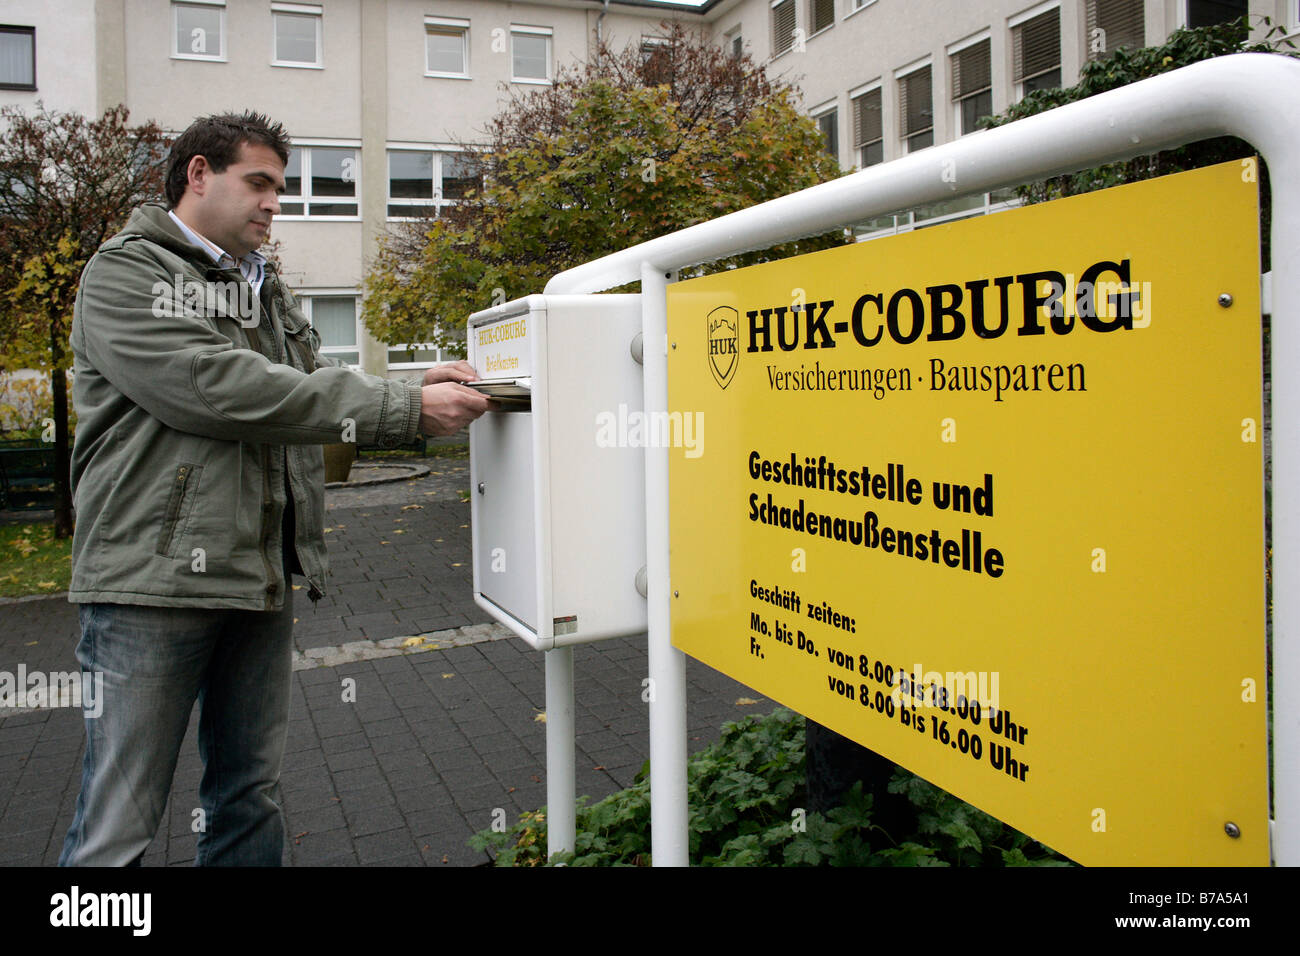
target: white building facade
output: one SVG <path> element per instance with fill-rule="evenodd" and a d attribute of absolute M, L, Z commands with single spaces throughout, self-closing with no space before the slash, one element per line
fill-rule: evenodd
<path fill-rule="evenodd" d="M 0 0 L 0 104 L 96 114 L 124 102 L 137 122 L 148 119 L 179 132 L 197 115 L 254 108 L 284 123 L 294 142 L 281 214 L 274 225 L 288 282 L 298 291 L 329 352 L 377 374 L 408 375 L 442 357 L 421 343 L 380 343 L 368 335 L 358 322 L 363 274 L 388 226 L 414 213 L 456 202 L 469 184 L 459 156 L 511 93 L 549 83 L 561 65 L 586 61 L 599 37 L 617 48 L 655 36 L 663 19 L 679 20 L 797 84 L 831 151 L 845 168 L 862 167 L 975 132 L 980 116 L 1001 111 L 1032 89 L 1074 83 L 1085 60 L 1118 47 L 1161 44 L 1173 30 L 1248 14 L 1300 31 L 1300 0 L 779 0 L 709 0 L 691 5 L 634 0 L 319 0 L 313 3 L 272 0 Z M 863 225 L 863 234 L 886 233 L 996 208 L 1010 197 L 994 194 L 901 213 Z"/>

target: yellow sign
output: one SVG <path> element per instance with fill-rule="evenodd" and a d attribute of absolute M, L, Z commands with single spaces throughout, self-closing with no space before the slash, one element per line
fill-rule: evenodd
<path fill-rule="evenodd" d="M 684 282 L 669 287 L 669 410 L 702 411 L 708 441 L 692 457 L 674 448 L 670 461 L 672 633 L 679 649 L 899 763 L 1083 864 L 1262 865 L 1268 864 L 1258 203 L 1253 159 Z"/>

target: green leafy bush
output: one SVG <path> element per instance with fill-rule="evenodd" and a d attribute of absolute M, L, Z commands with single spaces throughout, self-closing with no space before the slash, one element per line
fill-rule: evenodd
<path fill-rule="evenodd" d="M 979 866 L 1069 865 L 1068 861 L 1006 825 L 906 771 L 897 770 L 890 791 L 905 794 L 916 811 L 916 833 L 890 834 L 872 822 L 872 800 L 857 783 L 840 806 L 824 815 L 805 811 L 804 719 L 780 707 L 764 718 L 752 717 L 723 725 L 721 739 L 688 760 L 689 854 L 692 864 L 707 866 Z M 642 866 L 650 864 L 650 803 L 648 762 L 631 786 L 588 807 L 585 796 L 579 803 L 574 853 L 556 855 L 552 863 L 574 866 Z M 534 866 L 546 863 L 546 810 L 524 813 L 508 832 L 481 831 L 469 840 L 472 848 L 494 852 L 497 866 Z"/>

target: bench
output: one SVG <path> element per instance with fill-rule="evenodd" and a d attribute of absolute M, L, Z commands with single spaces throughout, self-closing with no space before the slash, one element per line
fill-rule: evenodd
<path fill-rule="evenodd" d="M 22 492 L 25 497 L 53 498 L 55 477 L 55 446 L 47 443 L 33 444 L 30 439 L 0 441 L 0 508 L 11 508 L 15 492 Z"/>

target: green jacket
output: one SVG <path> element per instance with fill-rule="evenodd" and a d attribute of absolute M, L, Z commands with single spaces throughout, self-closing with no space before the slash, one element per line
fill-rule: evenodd
<path fill-rule="evenodd" d="M 314 601 L 322 592 L 329 569 L 323 535 L 324 487 L 323 443 L 347 441 L 391 447 L 414 440 L 419 422 L 421 391 L 417 385 L 354 372 L 319 354 L 319 338 L 270 265 L 258 299 L 237 269 L 217 269 L 205 252 L 189 244 L 161 204 L 137 208 L 123 231 L 103 244 L 83 271 L 71 329 L 78 422 L 70 472 L 76 517 L 69 601 L 262 610 L 282 608 L 285 594 L 282 530 L 288 487 L 292 489 L 295 535 L 289 563 L 305 575 Z"/>

